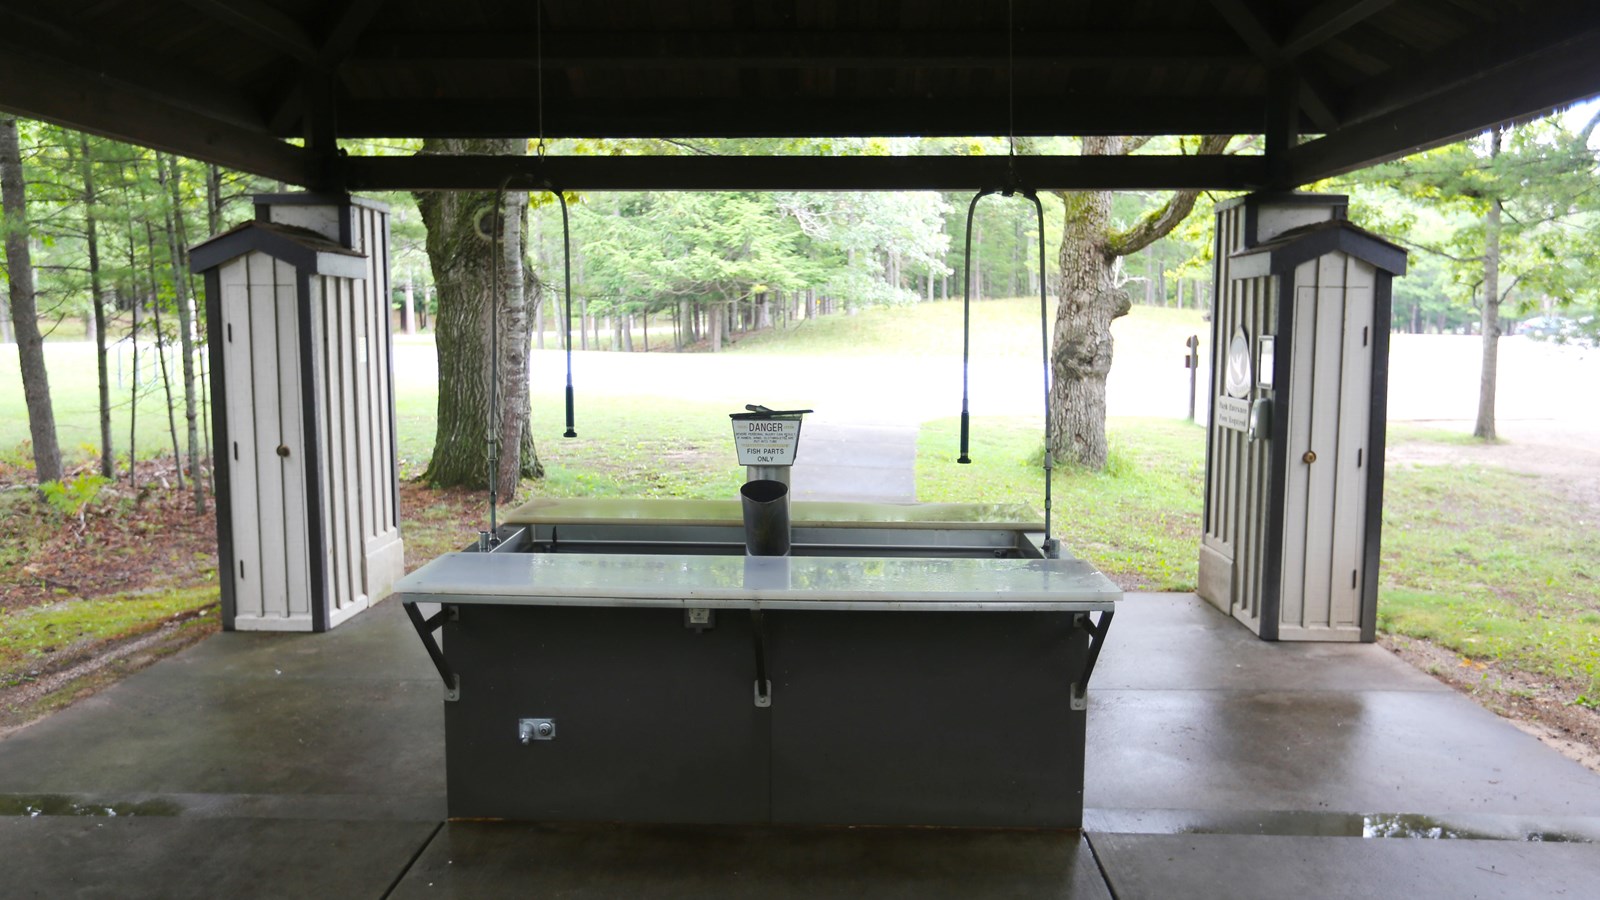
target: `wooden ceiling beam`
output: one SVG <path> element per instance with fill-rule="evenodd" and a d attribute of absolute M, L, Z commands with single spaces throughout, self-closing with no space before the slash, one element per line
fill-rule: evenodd
<path fill-rule="evenodd" d="M 58 67 L 42 78 L 38 61 L 21 54 L 0 53 L 0 85 L 5 85 L 0 107 L 25 116 L 184 156 L 302 186 L 315 186 L 321 175 L 310 153 L 259 132 L 207 117 L 191 109 L 175 106 L 73 67 Z"/>
<path fill-rule="evenodd" d="M 547 67 L 752 69 L 839 68 L 989 68 L 1006 65 L 1007 43 L 1005 32 L 793 32 L 577 33 L 551 31 L 544 35 L 544 60 Z M 1231 34 L 1088 32 L 1030 32 L 1016 34 L 1013 57 L 1018 68 L 1120 65 L 1167 65 L 1191 63 L 1248 64 L 1252 57 Z M 530 31 L 505 33 L 459 32 L 429 35 L 371 33 L 359 39 L 345 64 L 360 67 L 422 64 L 535 66 L 537 33 Z"/>
<path fill-rule="evenodd" d="M 1484 71 L 1478 78 L 1462 82 L 1403 107 L 1399 107 L 1289 150 L 1290 175 L 1295 184 L 1306 184 L 1452 142 L 1501 123 L 1528 119 L 1600 94 L 1600 66 L 1596 64 L 1591 42 L 1577 39 L 1563 48 L 1548 48 L 1515 66 Z"/>
<path fill-rule="evenodd" d="M 289 56 L 297 62 L 310 65 L 323 65 L 317 47 L 308 33 L 300 24 L 275 8 L 257 0 L 182 0 L 188 5 L 216 21 L 227 25 Z"/>
<path fill-rule="evenodd" d="M 537 156 L 416 156 L 400 157 L 347 157 L 341 162 L 345 189 L 374 191 L 421 190 L 492 190 L 507 183 L 514 189 L 596 191 L 684 190 L 691 191 L 753 191 L 974 190 L 1012 185 L 1012 163 L 1004 156 L 812 157 L 642 156 L 634 157 Z M 1149 190 L 1188 188 L 1239 191 L 1257 189 L 1266 183 L 1264 160 L 1261 156 L 1132 156 L 1113 157 L 1021 156 L 1014 158 L 1015 184 L 1039 190 L 1104 189 Z"/>
<path fill-rule="evenodd" d="M 1004 96 L 961 98 L 956 97 L 797 101 L 752 96 L 695 100 L 600 101 L 566 98 L 547 101 L 542 123 L 545 137 L 704 137 L 891 136 L 900 135 L 961 136 L 1001 135 L 1009 131 Z M 1014 133 L 1021 136 L 1259 133 L 1263 125 L 1260 98 L 1217 98 L 1206 102 L 1190 97 L 1101 96 L 1018 96 Z M 341 137 L 525 137 L 539 133 L 538 103 L 530 96 L 491 103 L 413 98 L 380 101 L 344 99 L 339 108 Z"/>
<path fill-rule="evenodd" d="M 1546 0 L 1539 5 L 1539 16 L 1524 16 L 1486 32 L 1478 32 L 1400 67 L 1348 93 L 1340 111 L 1343 122 L 1352 123 L 1385 115 L 1396 110 L 1407 108 L 1464 84 L 1514 76 L 1520 66 L 1549 53 L 1569 53 L 1575 45 L 1586 46 L 1590 58 L 1597 59 L 1594 48 L 1600 41 L 1600 22 L 1589 0 Z"/>
<path fill-rule="evenodd" d="M 0 7 L 0 54 L 9 54 L 34 65 L 29 81 L 45 81 L 61 70 L 82 81 L 98 81 L 182 108 L 191 110 L 207 118 L 253 130 L 264 129 L 263 112 L 244 94 L 210 76 L 169 60 L 152 59 L 149 55 L 75 35 L 70 26 L 35 13 L 26 13 L 11 7 Z"/>
<path fill-rule="evenodd" d="M 349 0 L 319 44 L 317 53 L 323 63 L 332 66 L 338 63 L 351 53 L 387 0 Z"/>
<path fill-rule="evenodd" d="M 1245 44 L 1261 61 L 1270 66 L 1280 65 L 1286 59 L 1281 42 L 1268 28 L 1258 15 L 1245 0 L 1211 0 L 1211 4 Z"/>
<path fill-rule="evenodd" d="M 325 71 L 310 73 L 291 72 L 279 81 L 269 127 L 274 134 L 301 132 L 309 139 L 314 132 L 329 132 L 335 130 L 337 124 L 330 121 L 306 122 L 309 98 L 314 94 L 321 98 L 331 98 L 336 92 L 331 73 L 356 44 L 386 0 L 349 0 L 319 44 L 316 55 Z M 331 103 L 321 103 L 320 108 L 324 116 L 337 111 Z"/>
<path fill-rule="evenodd" d="M 1312 50 L 1334 37 L 1393 4 L 1396 0 L 1326 0 L 1307 13 L 1292 27 L 1282 43 L 1281 50 L 1285 57 L 1292 59 Z"/>

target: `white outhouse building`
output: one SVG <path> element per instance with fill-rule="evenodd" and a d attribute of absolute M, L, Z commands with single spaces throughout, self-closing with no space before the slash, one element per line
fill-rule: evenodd
<path fill-rule="evenodd" d="M 1269 640 L 1372 641 L 1375 636 L 1392 277 L 1405 273 L 1406 251 L 1346 221 L 1345 196 L 1291 193 L 1250 195 L 1220 204 L 1217 210 L 1210 408 L 1198 594 Z"/>
<path fill-rule="evenodd" d="M 389 308 L 387 207 L 343 195 L 287 194 L 256 197 L 256 218 L 191 249 L 191 267 L 205 278 L 218 505 L 219 569 L 224 627 L 231 630 L 322 631 L 333 627 L 385 596 L 404 570 L 404 552 L 400 533 Z"/>

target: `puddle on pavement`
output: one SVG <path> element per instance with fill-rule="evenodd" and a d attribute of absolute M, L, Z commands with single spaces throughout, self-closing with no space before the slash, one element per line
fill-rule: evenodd
<path fill-rule="evenodd" d="M 1467 839 L 1478 840 L 1517 840 L 1531 842 L 1589 842 L 1582 836 L 1551 831 L 1525 831 L 1519 834 L 1500 834 L 1483 832 L 1452 825 L 1425 815 L 1411 814 L 1376 814 L 1357 817 L 1363 822 L 1362 837 L 1371 838 Z"/>
<path fill-rule="evenodd" d="M 1388 838 L 1434 840 L 1495 840 L 1500 841 L 1593 843 L 1596 837 L 1551 830 L 1529 830 L 1518 826 L 1500 830 L 1482 830 L 1463 826 L 1425 815 L 1388 813 L 1370 814 L 1315 813 L 1307 812 L 1279 812 L 1253 815 L 1239 821 L 1216 821 L 1203 824 L 1192 824 L 1176 829 L 1180 833 L 1209 834 L 1257 834 L 1277 836 L 1347 836 L 1373 839 Z"/>
<path fill-rule="evenodd" d="M 65 795 L 44 794 L 40 795 L 0 795 L 0 816 L 40 817 L 46 816 L 129 817 L 170 817 L 179 815 L 183 810 L 180 806 L 170 801 L 157 799 L 132 802 L 104 802 L 97 800 L 88 801 Z"/>

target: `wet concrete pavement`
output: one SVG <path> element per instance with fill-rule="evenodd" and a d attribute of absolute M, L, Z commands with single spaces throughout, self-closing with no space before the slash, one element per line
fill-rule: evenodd
<path fill-rule="evenodd" d="M 397 603 L 387 602 L 327 635 L 221 634 L 0 742 L 0 843 L 7 851 L 0 896 L 169 897 L 190 896 L 937 897 L 1588 897 L 1600 865 L 1600 778 L 1372 645 L 1264 644 L 1191 595 L 1131 595 L 1121 606 L 1090 690 L 1084 832 L 509 825 L 444 821 L 442 686 Z"/>

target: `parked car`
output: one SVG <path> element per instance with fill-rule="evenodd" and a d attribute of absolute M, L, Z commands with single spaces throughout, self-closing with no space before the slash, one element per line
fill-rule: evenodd
<path fill-rule="evenodd" d="M 1561 344 L 1574 344 L 1582 346 L 1600 346 L 1600 325 L 1592 314 L 1575 319 L 1562 316 L 1536 316 L 1519 323 L 1516 329 L 1516 333 Z"/>
<path fill-rule="evenodd" d="M 1518 324 L 1516 333 L 1539 337 L 1550 338 L 1570 332 L 1576 324 L 1573 320 L 1560 316 L 1536 316 L 1525 320 Z"/>

